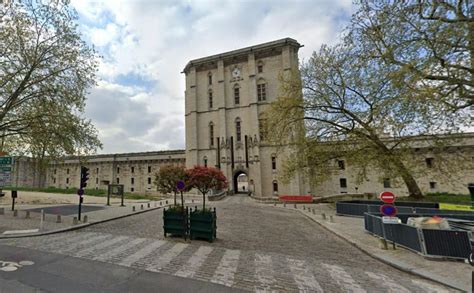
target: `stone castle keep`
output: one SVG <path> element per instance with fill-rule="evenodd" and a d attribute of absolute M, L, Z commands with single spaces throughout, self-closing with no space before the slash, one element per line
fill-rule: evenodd
<path fill-rule="evenodd" d="M 319 186 L 310 187 L 301 174 L 291 178 L 289 185 L 278 181 L 278 173 L 289 150 L 284 148 L 278 151 L 267 143 L 265 137 L 265 113 L 271 102 L 279 97 L 280 77 L 298 68 L 298 51 L 301 46 L 295 39 L 286 38 L 279 40 L 193 60 L 186 65 L 183 71 L 186 80 L 185 103 L 186 150 L 157 151 L 136 153 L 93 155 L 79 158 L 71 157 L 49 165 L 45 172 L 40 174 L 31 158 L 16 158 L 12 178 L 12 186 L 24 186 L 70 188 L 78 189 L 81 164 L 89 168 L 90 177 L 87 188 L 106 189 L 108 184 L 123 184 L 126 192 L 146 193 L 155 191 L 154 180 L 155 174 L 161 166 L 172 164 L 190 167 L 197 165 L 212 166 L 221 169 L 229 180 L 229 192 L 243 191 L 237 186 L 244 186 L 254 197 L 265 198 L 284 194 L 291 195 L 301 195 L 305 194 L 324 195 L 341 193 L 393 191 L 400 195 L 407 194 L 404 185 L 397 186 L 388 180 L 379 181 L 377 169 L 370 172 L 366 181 L 357 184 L 353 168 L 342 158 L 334 162 L 336 170 L 330 179 Z M 422 192 L 440 192 L 467 193 L 467 184 L 474 181 L 474 134 L 465 134 L 463 142 L 452 147 L 471 159 L 467 167 L 458 168 L 452 175 L 458 180 L 447 179 L 437 173 L 430 145 L 422 143 L 419 147 L 419 159 L 422 170 L 417 177 Z M 447 155 L 453 155 L 453 151 L 447 151 Z M 247 182 L 242 184 L 242 178 L 246 178 Z"/>

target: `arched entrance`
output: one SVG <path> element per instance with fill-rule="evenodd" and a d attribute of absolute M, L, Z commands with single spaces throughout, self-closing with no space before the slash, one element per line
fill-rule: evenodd
<path fill-rule="evenodd" d="M 233 179 L 233 185 L 234 193 L 236 194 L 240 193 L 243 194 L 247 194 L 249 189 L 249 182 L 248 177 L 246 172 L 242 171 L 238 171 L 234 174 Z"/>

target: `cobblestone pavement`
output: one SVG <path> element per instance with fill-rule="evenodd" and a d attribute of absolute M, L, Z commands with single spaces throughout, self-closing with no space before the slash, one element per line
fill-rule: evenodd
<path fill-rule="evenodd" d="M 185 242 L 180 239 L 162 237 L 162 209 L 93 226 L 74 232 L 22 239 L 10 239 L 0 240 L 1 244 L 24 247 L 116 264 L 151 271 L 162 272 L 183 277 L 203 280 L 256 292 L 438 292 L 448 292 L 452 291 L 440 285 L 402 272 L 371 258 L 349 244 L 336 237 L 295 211 L 261 206 L 244 197 L 232 197 L 220 202 L 212 203 L 218 210 L 218 239 L 213 243 L 199 241 Z"/>

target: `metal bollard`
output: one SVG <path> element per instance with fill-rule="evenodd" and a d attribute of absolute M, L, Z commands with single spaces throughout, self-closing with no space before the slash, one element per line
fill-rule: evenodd
<path fill-rule="evenodd" d="M 332 223 L 334 223 L 334 220 L 332 215 L 329 216 L 329 221 Z"/>
<path fill-rule="evenodd" d="M 144 208 L 142 203 L 141 206 L 141 210 L 145 209 Z"/>
<path fill-rule="evenodd" d="M 326 214 L 324 213 L 321 214 L 323 220 L 326 220 Z"/>
<path fill-rule="evenodd" d="M 73 225 L 77 225 L 78 223 L 78 218 L 77 217 L 73 217 Z"/>
<path fill-rule="evenodd" d="M 136 209 L 135 206 L 132 206 L 132 212 L 135 212 Z"/>
<path fill-rule="evenodd" d="M 61 223 L 62 222 L 61 215 L 57 215 L 56 223 Z"/>
<path fill-rule="evenodd" d="M 86 215 L 84 215 L 83 219 L 83 223 L 87 223 L 88 221 L 88 216 Z"/>
<path fill-rule="evenodd" d="M 44 222 L 45 220 L 45 215 L 44 210 L 41 210 L 41 217 Z"/>
<path fill-rule="evenodd" d="M 18 213 L 18 210 L 14 210 L 13 213 L 13 217 L 17 217 Z"/>
<path fill-rule="evenodd" d="M 294 203 L 294 208 L 297 209 L 297 205 L 295 204 Z"/>
<path fill-rule="evenodd" d="M 166 200 L 165 203 L 168 204 L 168 200 Z"/>
<path fill-rule="evenodd" d="M 194 203 L 194 199 L 192 199 L 192 203 Z"/>
<path fill-rule="evenodd" d="M 303 207 L 303 210 L 306 210 L 305 204 Z"/>
<path fill-rule="evenodd" d="M 0 208 L 0 215 L 4 215 L 5 211 L 4 208 Z"/>
<path fill-rule="evenodd" d="M 160 206 L 162 206 L 162 202 L 161 201 L 159 202 Z"/>
<path fill-rule="evenodd" d="M 150 203 L 147 203 L 147 208 L 150 208 Z"/>
<path fill-rule="evenodd" d="M 284 203 L 283 206 L 286 207 L 286 203 Z"/>
<path fill-rule="evenodd" d="M 25 215 L 25 219 L 29 219 L 30 217 L 30 211 L 26 211 Z"/>

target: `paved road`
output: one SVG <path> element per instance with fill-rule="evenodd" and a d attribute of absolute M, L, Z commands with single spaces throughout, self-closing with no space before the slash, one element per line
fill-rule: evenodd
<path fill-rule="evenodd" d="M 402 272 L 373 259 L 347 243 L 333 235 L 299 213 L 290 210 L 259 206 L 247 197 L 233 197 L 214 204 L 218 212 L 218 240 L 212 244 L 201 241 L 185 242 L 181 239 L 171 238 L 164 239 L 162 232 L 162 211 L 158 210 L 89 227 L 80 231 L 27 239 L 3 240 L 0 244 L 5 244 L 33 249 L 128 267 L 141 271 L 158 272 L 181 277 L 200 280 L 246 290 L 265 292 L 402 292 L 449 292 L 447 288 Z"/>

